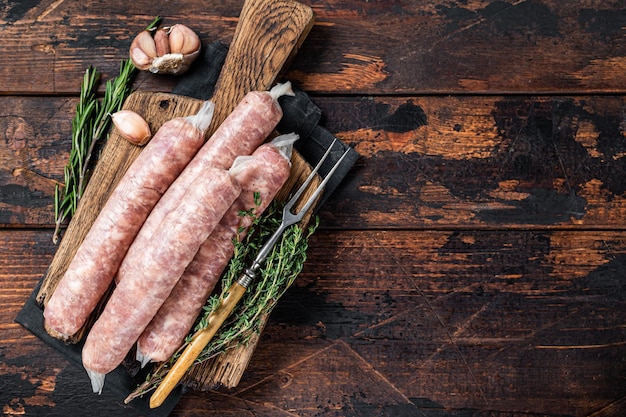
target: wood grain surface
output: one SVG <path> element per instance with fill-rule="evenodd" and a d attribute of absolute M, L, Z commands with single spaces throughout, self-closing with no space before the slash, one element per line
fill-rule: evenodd
<path fill-rule="evenodd" d="M 559 0 L 407 1 L 302 0 L 314 10 L 316 22 L 283 76 L 309 93 L 323 113 L 321 124 L 363 155 L 320 212 L 320 228 L 312 238 L 305 269 L 271 315 L 244 376 L 236 388 L 187 392 L 171 415 L 176 416 L 373 416 L 620 417 L 626 414 L 626 125 L 625 50 L 626 6 L 622 1 Z M 158 14 L 170 23 L 183 22 L 197 31 L 205 42 L 232 42 L 243 1 L 124 2 L 30 0 L 5 4 L 0 10 L 0 133 L 0 234 L 4 256 L 0 260 L 0 399 L 3 415 L 83 415 L 134 416 L 134 411 L 115 403 L 107 394 L 92 396 L 85 373 L 12 321 L 51 263 L 57 248 L 52 242 L 54 185 L 61 180 L 70 145 L 70 124 L 84 70 L 93 64 L 109 78 L 116 74 L 133 36 Z M 134 82 L 137 90 L 169 92 L 178 79 L 141 73 Z"/>
<path fill-rule="evenodd" d="M 318 22 L 289 70 L 289 78 L 303 85 L 306 90 L 317 93 L 395 94 L 464 92 L 471 93 L 515 92 L 568 93 L 583 91 L 594 93 L 612 93 L 623 89 L 621 75 L 625 67 L 626 45 L 623 41 L 624 11 L 620 0 L 603 1 L 581 0 L 564 3 L 558 0 L 473 1 L 469 2 L 439 1 L 382 1 L 330 0 L 322 2 L 301 1 L 313 9 Z M 86 65 L 93 64 L 110 75 L 117 73 L 119 60 L 126 57 L 131 36 L 142 29 L 156 15 L 165 16 L 171 22 L 185 21 L 205 39 L 231 42 L 243 0 L 224 0 L 207 4 L 196 0 L 180 0 L 176 5 L 139 0 L 129 3 L 124 0 L 82 3 L 46 0 L 27 0 L 8 4 L 2 15 L 4 41 L 0 47 L 0 77 L 11 80 L 11 85 L 0 88 L 5 93 L 33 93 L 76 94 Z M 163 91 L 163 79 L 145 76 L 142 81 L 143 89 Z"/>

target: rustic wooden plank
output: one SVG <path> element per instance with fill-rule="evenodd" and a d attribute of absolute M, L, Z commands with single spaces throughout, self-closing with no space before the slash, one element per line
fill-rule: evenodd
<path fill-rule="evenodd" d="M 626 414 L 626 396 L 613 403 L 597 411 L 590 415 L 590 417 L 617 417 Z"/>
<path fill-rule="evenodd" d="M 0 122 L 0 130 L 3 139 L 0 144 L 0 224 L 19 224 L 23 225 L 50 224 L 54 223 L 54 186 L 63 180 L 63 167 L 67 161 L 71 140 L 71 122 L 76 104 L 75 100 L 64 98 L 49 100 L 36 98 L 26 99 L 19 97 L 1 97 L 2 107 Z"/>
<path fill-rule="evenodd" d="M 623 228 L 626 215 L 626 185 L 622 174 L 626 169 L 626 144 L 624 133 L 623 115 L 626 110 L 626 97 L 620 96 L 549 97 L 525 96 L 484 96 L 426 97 L 345 98 L 313 97 L 324 114 L 323 125 L 363 155 L 337 192 L 322 209 L 323 227 L 342 228 L 533 228 L 576 227 Z M 53 221 L 53 194 L 55 181 L 62 181 L 63 166 L 68 157 L 70 125 L 75 100 L 67 98 L 30 98 L 0 97 L 0 107 L 5 116 L 0 118 L 0 130 L 6 139 L 0 143 L 0 224 L 18 225 L 51 225 Z"/>
<path fill-rule="evenodd" d="M 503 415 L 585 415 L 614 403 L 624 395 L 620 381 L 624 371 L 626 314 L 623 279 L 626 262 L 626 239 L 622 232 L 473 232 L 348 231 L 315 233 L 305 270 L 274 311 L 239 388 L 227 392 L 228 400 L 220 393 L 197 393 L 185 398 L 174 415 L 193 415 L 194 408 L 211 404 L 217 412 L 235 415 L 236 403 L 242 400 L 265 413 L 294 410 L 300 415 L 329 415 L 337 410 L 378 411 L 442 409 L 453 410 L 492 410 Z M 55 404 L 55 409 L 71 409 L 73 401 L 101 404 L 99 398 L 80 393 L 88 386 L 66 381 L 82 374 L 17 325 L 3 325 L 0 341 L 3 353 L 2 380 L 24 380 L 33 386 L 33 397 L 24 398 L 24 384 L 7 388 L 12 406 L 33 413 Z M 0 231 L 7 256 L 0 265 L 1 323 L 9 323 L 55 252 L 44 231 L 5 231 Z"/>
<path fill-rule="evenodd" d="M 488 410 L 500 415 L 532 414 L 553 415 L 587 415 L 623 397 L 623 362 L 626 316 L 623 275 L 626 257 L 624 233 L 516 232 L 363 232 L 318 233 L 312 242 L 306 269 L 271 317 L 250 367 L 251 374 L 273 360 L 287 367 L 261 380 L 244 381 L 237 396 L 259 403 L 267 394 L 280 392 L 281 399 L 271 403 L 287 410 L 295 397 L 306 415 L 328 409 L 355 410 L 357 415 L 368 415 L 383 408 L 391 416 L 408 407 L 435 410 Z M 317 355 L 305 350 L 303 362 L 294 361 L 284 350 L 298 351 L 304 343 L 302 333 L 319 348 Z M 314 399 L 305 392 L 316 392 Z M 377 390 L 390 390 L 386 395 Z"/>
<path fill-rule="evenodd" d="M 353 412 L 358 415 L 456 411 L 460 413 L 492 412 L 497 416 L 553 415 L 585 415 L 619 406 L 623 393 L 626 316 L 623 279 L 626 262 L 626 238 L 622 232 L 542 231 L 369 231 L 317 232 L 312 239 L 304 271 L 273 312 L 248 369 L 237 389 L 221 392 L 197 392 L 186 396 L 172 415 L 189 416 L 208 406 L 217 413 L 235 416 L 245 404 L 260 415 L 333 415 Z M 20 383 L 4 385 L 0 398 L 13 410 L 24 410 L 28 416 L 63 410 L 69 414 L 81 407 L 105 404 L 104 398 L 90 395 L 84 371 L 74 366 L 11 321 L 51 260 L 54 250 L 45 231 L 0 230 L 5 256 L 0 264 L 0 321 L 7 330 L 0 333 L 0 346 L 3 357 L 0 380 Z M 126 415 L 109 404 L 110 415 Z"/>
<path fill-rule="evenodd" d="M 618 97 L 429 97 L 341 99 L 316 99 L 326 117 L 326 127 L 364 156 L 340 191 L 341 197 L 325 205 L 324 212 L 334 227 L 422 227 L 451 228 L 467 226 L 480 228 L 533 227 L 624 227 L 626 189 L 622 174 L 626 167 L 626 145 L 623 126 L 624 100 Z"/>
<path fill-rule="evenodd" d="M 301 0 L 314 8 L 318 20 L 286 76 L 308 92 L 323 109 L 325 127 L 356 147 L 363 156 L 343 185 L 321 211 L 321 227 L 312 242 L 305 270 L 274 311 L 240 385 L 236 390 L 187 393 L 172 415 L 185 417 L 212 413 L 232 416 L 431 415 L 521 417 L 577 415 L 620 416 L 624 413 L 625 300 L 624 183 L 624 87 L 626 7 L 623 1 L 549 0 L 446 2 L 400 2 L 337 0 L 321 2 Z M 79 2 L 43 0 L 6 3 L 0 11 L 0 78 L 0 133 L 0 235 L 4 255 L 0 262 L 0 400 L 4 415 L 81 415 L 94 408 L 109 416 L 133 416 L 133 411 L 119 408 L 107 394 L 92 396 L 84 372 L 13 322 L 13 318 L 52 260 L 52 190 L 62 171 L 69 147 L 69 122 L 85 68 L 94 64 L 107 79 L 115 75 L 133 36 L 157 15 L 192 26 L 206 42 L 230 43 L 243 0 L 158 2 L 135 1 Z M 140 73 L 135 86 L 146 91 L 170 91 L 177 78 Z"/>
<path fill-rule="evenodd" d="M 469 92 L 567 92 L 624 92 L 622 77 L 626 63 L 626 45 L 623 41 L 626 10 L 623 2 L 612 1 L 599 4 L 590 0 L 563 3 L 557 0 L 507 2 L 487 0 L 461 3 L 439 2 L 365 2 L 353 0 L 336 0 L 319 3 L 304 0 L 318 14 L 318 21 L 293 64 L 288 77 L 308 91 L 319 93 L 384 94 L 407 94 Z M 158 14 L 165 17 L 169 23 L 186 23 L 200 34 L 204 42 L 222 41 L 228 44 L 233 35 L 242 0 L 230 0 L 209 4 L 189 0 L 175 3 L 138 0 L 130 4 L 121 0 L 112 0 L 105 3 L 48 2 L 11 3 L 1 13 L 0 77 L 5 81 L 0 89 L 5 94 L 14 92 L 68 94 L 77 92 L 85 67 L 94 65 L 110 77 L 117 73 L 120 60 L 125 58 L 133 36 Z M 174 78 L 143 75 L 140 80 L 142 88 L 152 91 L 170 91 Z"/>

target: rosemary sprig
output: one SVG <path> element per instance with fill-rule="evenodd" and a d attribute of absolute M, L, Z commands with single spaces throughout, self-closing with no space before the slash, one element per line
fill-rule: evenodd
<path fill-rule="evenodd" d="M 266 259 L 258 280 L 252 283 L 227 320 L 199 356 L 196 362 L 201 363 L 238 346 L 245 345 L 249 342 L 252 336 L 260 332 L 263 321 L 271 312 L 280 298 L 291 285 L 303 268 L 308 247 L 308 240 L 317 227 L 317 217 L 314 222 L 305 230 L 297 225 L 293 225 L 285 231 L 274 249 Z M 273 203 L 264 215 L 255 219 L 246 236 L 242 241 L 234 239 L 235 253 L 221 279 L 221 292 L 213 295 L 208 299 L 202 315 L 182 346 L 169 360 L 156 366 L 146 378 L 126 399 L 126 403 L 155 389 L 171 368 L 180 354 L 189 342 L 195 332 L 206 327 L 208 318 L 226 296 L 230 285 L 240 276 L 244 269 L 256 255 L 261 247 L 278 226 L 282 207 L 277 203 Z"/>
<path fill-rule="evenodd" d="M 55 219 L 56 225 L 53 240 L 56 243 L 60 226 L 65 219 L 71 217 L 76 209 L 80 194 L 78 190 L 79 179 L 83 170 L 86 153 L 85 147 L 89 147 L 89 140 L 95 116 L 98 112 L 99 103 L 96 99 L 96 91 L 100 74 L 91 66 L 86 71 L 81 86 L 80 95 L 72 125 L 72 135 L 71 148 L 68 162 L 64 168 L 64 185 L 61 189 L 58 183 L 55 188 Z"/>
<path fill-rule="evenodd" d="M 131 79 L 135 69 L 133 64 L 127 60 L 121 66 L 120 75 L 113 81 L 107 82 L 104 97 L 101 104 L 97 99 L 96 94 L 100 74 L 92 65 L 87 69 L 81 87 L 81 92 L 75 116 L 72 122 L 72 145 L 68 162 L 64 169 L 65 181 L 63 187 L 55 186 L 55 229 L 52 242 L 57 243 L 62 224 L 73 216 L 75 212 L 85 187 L 91 158 L 95 144 L 103 137 L 110 124 L 110 114 L 118 110 L 130 91 Z"/>
<path fill-rule="evenodd" d="M 119 110 L 130 93 L 133 79 L 137 69 L 129 58 L 121 62 L 119 74 L 115 79 L 107 81 L 102 102 L 98 101 L 96 95 L 101 74 L 91 65 L 86 71 L 81 86 L 79 98 L 72 124 L 72 139 L 69 159 L 64 169 L 64 183 L 61 187 L 58 183 L 55 188 L 54 202 L 55 228 L 52 241 L 57 244 L 61 227 L 73 216 L 84 191 L 88 176 L 92 154 L 96 143 L 105 136 L 109 128 L 111 121 L 110 115 Z M 156 17 L 146 29 L 150 30 L 158 25 L 162 18 Z"/>

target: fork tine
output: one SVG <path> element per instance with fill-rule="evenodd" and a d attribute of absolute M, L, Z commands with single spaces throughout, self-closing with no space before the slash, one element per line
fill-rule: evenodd
<path fill-rule="evenodd" d="M 300 197 L 307 188 L 310 183 L 313 179 L 320 168 L 330 153 L 334 145 L 338 141 L 335 137 L 333 141 L 317 164 L 289 201 L 285 205 L 285 209 L 290 211 L 294 204 L 298 201 Z"/>
<path fill-rule="evenodd" d="M 341 164 L 344 159 L 348 154 L 348 152 L 344 152 L 341 157 L 333 166 L 329 172 L 310 197 L 304 205 L 299 211 L 297 215 L 298 217 L 302 218 L 304 214 L 309 210 L 316 199 L 323 190 L 325 186 L 332 176 L 336 170 Z"/>

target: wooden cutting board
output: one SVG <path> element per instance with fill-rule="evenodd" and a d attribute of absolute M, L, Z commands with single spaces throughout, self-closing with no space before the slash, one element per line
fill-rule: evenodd
<path fill-rule="evenodd" d="M 310 7 L 291 0 L 245 0 L 238 23 L 212 99 L 215 104 L 215 110 L 212 122 L 206 133 L 207 140 L 248 91 L 270 89 L 290 62 L 313 26 L 314 14 Z M 44 278 L 36 300 L 45 306 L 103 205 L 125 172 L 142 150 L 123 139 L 114 128 L 102 151 L 77 209 L 65 232 L 49 268 Z M 203 104 L 200 100 L 164 93 L 135 92 L 127 100 L 123 108 L 134 110 L 145 118 L 154 132 L 166 121 L 174 117 L 195 114 Z"/>
<path fill-rule="evenodd" d="M 215 111 L 211 125 L 206 134 L 207 140 L 248 91 L 266 90 L 272 87 L 280 73 L 293 56 L 312 27 L 314 15 L 309 7 L 290 0 L 246 0 L 212 100 L 215 104 Z M 109 195 L 141 150 L 121 138 L 114 129 L 104 147 L 76 212 L 65 233 L 49 269 L 46 274 L 46 286 L 42 285 L 38 298 L 45 305 L 56 285 Z M 125 108 L 133 109 L 146 118 L 154 131 L 165 121 L 173 117 L 190 115 L 197 112 L 201 104 L 198 100 L 158 93 L 134 93 L 125 104 Z"/>

